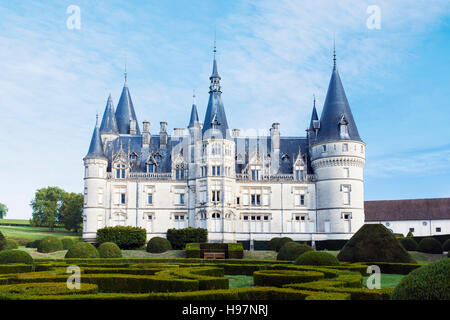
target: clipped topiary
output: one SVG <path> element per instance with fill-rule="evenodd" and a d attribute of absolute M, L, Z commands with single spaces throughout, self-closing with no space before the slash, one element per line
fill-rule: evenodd
<path fill-rule="evenodd" d="M 139 248 L 145 245 L 146 239 L 146 231 L 144 228 L 128 226 L 116 226 L 112 227 L 106 227 L 97 230 L 97 242 L 100 244 L 107 242 L 111 242 L 115 243 L 122 249 L 134 249 Z"/>
<path fill-rule="evenodd" d="M 447 239 L 442 246 L 443 250 L 443 251 L 450 252 L 450 239 Z"/>
<path fill-rule="evenodd" d="M 401 239 L 400 238 L 400 242 L 403 247 L 408 251 L 417 251 L 418 249 L 418 245 L 416 241 L 412 238 L 410 237 L 408 238 L 409 237 Z"/>
<path fill-rule="evenodd" d="M 413 233 L 410 231 L 409 231 L 407 235 L 407 237 L 414 237 Z"/>
<path fill-rule="evenodd" d="M 26 251 L 12 249 L 12 250 L 7 249 L 0 252 L 0 265 L 3 264 L 33 264 L 33 259 L 29 253 L 25 252 Z"/>
<path fill-rule="evenodd" d="M 38 248 L 40 240 L 39 238 L 38 240 L 34 240 L 27 243 L 26 244 L 25 246 L 28 248 Z"/>
<path fill-rule="evenodd" d="M 314 250 L 313 249 L 313 248 L 309 246 L 304 244 L 300 244 L 293 242 L 287 242 L 281 248 L 277 256 L 277 260 L 294 261 L 298 257 L 305 252 Z"/>
<path fill-rule="evenodd" d="M 121 258 L 122 256 L 122 252 L 120 248 L 114 243 L 110 242 L 105 242 L 100 245 L 98 249 L 99 254 L 101 258 Z"/>
<path fill-rule="evenodd" d="M 278 242 L 276 247 L 275 249 L 278 253 L 282 247 L 287 243 L 289 242 L 293 242 L 293 240 L 291 238 L 287 237 L 282 237 Z"/>
<path fill-rule="evenodd" d="M 0 231 L 0 251 L 4 249 L 5 249 L 6 245 L 6 239 Z"/>
<path fill-rule="evenodd" d="M 450 300 L 450 259 L 444 258 L 414 270 L 403 278 L 395 288 L 391 296 L 391 300 Z"/>
<path fill-rule="evenodd" d="M 276 249 L 278 245 L 278 244 L 281 239 L 280 237 L 275 237 L 271 239 L 268 244 L 268 249 L 274 251 L 276 251 Z"/>
<path fill-rule="evenodd" d="M 47 236 L 40 240 L 38 244 L 37 251 L 43 253 L 48 253 L 63 250 L 63 245 L 60 239 L 53 236 Z"/>
<path fill-rule="evenodd" d="M 418 251 L 426 253 L 438 254 L 442 254 L 443 253 L 443 249 L 441 243 L 437 240 L 431 237 L 427 237 L 422 239 L 419 243 L 418 247 Z"/>
<path fill-rule="evenodd" d="M 171 245 L 169 241 L 167 239 L 160 237 L 152 237 L 147 244 L 147 252 L 154 253 L 162 253 L 166 251 L 171 249 Z"/>
<path fill-rule="evenodd" d="M 298 265 L 302 265 L 325 266 L 335 266 L 339 265 L 339 262 L 337 258 L 333 255 L 326 252 L 320 251 L 309 251 L 302 254 L 295 260 L 295 264 Z"/>
<path fill-rule="evenodd" d="M 353 262 L 396 262 L 415 263 L 414 259 L 409 254 L 390 231 L 383 224 L 365 224 L 360 228 L 344 246 L 337 256 L 338 261 Z"/>
<path fill-rule="evenodd" d="M 18 242 L 12 239 L 8 239 L 7 238 L 6 243 L 5 249 L 17 249 L 19 247 Z"/>
<path fill-rule="evenodd" d="M 86 242 L 78 242 L 70 248 L 67 252 L 65 256 L 65 258 L 100 258 L 99 253 L 95 247 L 91 244 Z"/>
<path fill-rule="evenodd" d="M 71 238 L 65 238 L 61 239 L 61 240 L 63 247 L 63 249 L 66 250 L 70 249 L 75 243 L 75 241 Z"/>

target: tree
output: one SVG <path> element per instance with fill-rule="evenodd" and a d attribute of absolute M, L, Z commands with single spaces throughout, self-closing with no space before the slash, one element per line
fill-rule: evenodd
<path fill-rule="evenodd" d="M 33 210 L 32 217 L 32 221 L 33 225 L 40 226 L 48 226 L 53 233 L 55 225 L 58 221 L 59 213 L 63 202 L 63 198 L 65 191 L 58 187 L 48 187 L 36 190 L 35 197 L 30 204 Z"/>
<path fill-rule="evenodd" d="M 59 214 L 58 219 L 63 224 L 66 229 L 70 231 L 73 230 L 76 234 L 78 231 L 81 227 L 82 221 L 83 208 L 83 204 L 84 198 L 82 194 L 78 193 L 65 193 L 63 197 L 63 201 L 60 210 Z"/>
<path fill-rule="evenodd" d="M 3 219 L 6 215 L 8 211 L 8 209 L 6 205 L 2 203 L 0 203 L 0 219 Z"/>

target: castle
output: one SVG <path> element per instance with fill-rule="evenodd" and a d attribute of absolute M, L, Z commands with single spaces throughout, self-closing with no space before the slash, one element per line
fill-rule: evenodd
<path fill-rule="evenodd" d="M 281 135 L 279 123 L 273 123 L 269 135 L 252 137 L 240 135 L 239 129 L 230 130 L 222 100 L 222 91 L 214 47 L 214 57 L 209 89 L 209 99 L 203 124 L 199 120 L 194 97 L 186 134 L 183 128 L 175 128 L 171 135 L 168 131 L 167 122 L 160 122 L 159 134 L 150 133 L 150 122 L 143 120 L 141 132 L 125 76 L 125 83 L 116 110 L 109 95 L 100 126 L 96 123 L 87 155 L 83 158 L 85 168 L 84 191 L 83 240 L 95 242 L 97 230 L 106 226 L 137 226 L 147 229 L 147 237 L 164 236 L 169 228 L 199 227 L 208 229 L 208 239 L 212 242 L 227 242 L 261 240 L 269 240 L 274 237 L 287 236 L 295 240 L 314 241 L 350 238 L 364 223 L 363 169 L 365 164 L 365 144 L 360 138 L 336 65 L 336 56 L 322 113 L 319 119 L 314 102 L 310 124 L 305 137 L 285 137 Z"/>

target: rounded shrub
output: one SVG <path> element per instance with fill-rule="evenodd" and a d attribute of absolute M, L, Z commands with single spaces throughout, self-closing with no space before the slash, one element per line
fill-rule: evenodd
<path fill-rule="evenodd" d="M 95 247 L 91 244 L 86 242 L 79 242 L 75 244 L 66 252 L 65 258 L 100 258 L 99 253 Z"/>
<path fill-rule="evenodd" d="M 443 243 L 442 247 L 444 252 L 445 251 L 450 252 L 450 239 L 448 239 Z"/>
<path fill-rule="evenodd" d="M 8 239 L 7 238 L 6 243 L 5 249 L 17 249 L 19 247 L 18 242 L 12 239 Z"/>
<path fill-rule="evenodd" d="M 161 253 L 171 249 L 171 245 L 169 241 L 167 239 L 160 237 L 152 237 L 147 244 L 147 252 L 154 253 Z"/>
<path fill-rule="evenodd" d="M 66 250 L 70 249 L 75 243 L 75 241 L 71 238 L 65 238 L 61 239 L 61 240 L 63 247 L 63 249 Z"/>
<path fill-rule="evenodd" d="M 314 250 L 313 249 L 313 248 L 309 246 L 304 244 L 300 244 L 293 242 L 287 242 L 280 250 L 277 256 L 277 260 L 295 261 L 297 257 L 298 257 L 305 252 Z"/>
<path fill-rule="evenodd" d="M 439 260 L 414 270 L 403 278 L 395 288 L 391 296 L 391 300 L 450 300 L 450 259 L 446 258 L 443 258 Z"/>
<path fill-rule="evenodd" d="M 337 258 L 333 255 L 329 253 L 321 251 L 308 251 L 299 256 L 295 261 L 296 266 L 297 265 L 302 265 L 325 266 L 338 266 L 339 262 Z"/>
<path fill-rule="evenodd" d="M 38 244 L 37 251 L 42 253 L 46 253 L 58 251 L 63 250 L 63 245 L 60 239 L 53 236 L 47 236 L 40 240 Z"/>
<path fill-rule="evenodd" d="M 38 248 L 40 240 L 39 238 L 38 240 L 34 240 L 29 242 L 27 242 L 25 246 L 28 248 Z"/>
<path fill-rule="evenodd" d="M 426 253 L 438 254 L 442 254 L 443 252 L 442 246 L 440 242 L 437 240 L 431 237 L 426 237 L 420 241 L 418 247 L 418 251 Z"/>
<path fill-rule="evenodd" d="M 4 249 L 5 249 L 6 245 L 6 239 L 0 231 L 0 251 Z"/>
<path fill-rule="evenodd" d="M 139 248 L 145 244 L 146 240 L 146 229 L 138 227 L 126 226 L 117 226 L 113 227 L 107 227 L 97 230 L 97 242 L 100 244 L 107 242 L 111 242 L 115 243 L 122 249 L 134 249 Z"/>
<path fill-rule="evenodd" d="M 291 238 L 287 237 L 282 237 L 278 242 L 275 249 L 278 253 L 282 247 L 287 243 L 289 242 L 293 242 L 293 240 Z"/>
<path fill-rule="evenodd" d="M 276 249 L 278 245 L 278 244 L 281 239 L 280 237 L 275 237 L 271 239 L 268 244 L 268 249 L 274 251 L 276 251 Z"/>
<path fill-rule="evenodd" d="M 12 250 L 7 249 L 0 252 L 0 264 L 33 264 L 33 259 L 29 253 L 25 252 L 26 251 L 12 249 Z"/>
<path fill-rule="evenodd" d="M 415 261 L 409 254 L 396 238 L 393 233 L 388 230 L 383 224 L 365 224 L 360 228 L 344 246 L 340 251 L 336 258 L 340 261 L 351 262 L 396 262 L 415 263 Z"/>
<path fill-rule="evenodd" d="M 401 239 L 400 238 L 400 242 L 404 248 L 408 251 L 417 251 L 418 249 L 418 245 L 416 241 L 412 238 L 410 237 L 408 238 L 409 237 Z"/>
<path fill-rule="evenodd" d="M 98 249 L 99 254 L 101 258 L 120 258 L 122 257 L 122 253 L 120 248 L 114 243 L 110 242 L 105 242 L 100 245 Z"/>

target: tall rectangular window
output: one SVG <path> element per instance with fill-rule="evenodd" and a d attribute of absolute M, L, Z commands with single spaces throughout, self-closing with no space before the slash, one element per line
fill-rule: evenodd
<path fill-rule="evenodd" d="M 342 150 L 343 152 L 347 152 L 348 150 L 348 144 L 346 143 L 345 142 L 342 146 Z"/>
<path fill-rule="evenodd" d="M 152 193 L 148 193 L 147 196 L 147 204 L 153 204 L 153 197 Z"/>
<path fill-rule="evenodd" d="M 184 169 L 176 169 L 176 180 L 184 180 Z"/>
<path fill-rule="evenodd" d="M 342 186 L 343 198 L 343 204 L 346 205 L 350 205 L 350 195 L 351 189 L 349 185 L 344 185 Z"/>
<path fill-rule="evenodd" d="M 349 178 L 349 174 L 350 176 L 349 172 L 349 168 L 343 168 L 344 172 L 344 176 L 345 178 Z"/>
<path fill-rule="evenodd" d="M 120 204 L 126 204 L 126 193 L 121 193 L 120 196 Z"/>

